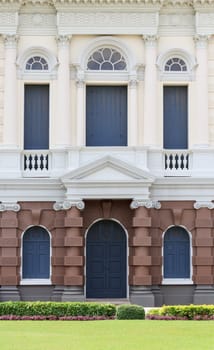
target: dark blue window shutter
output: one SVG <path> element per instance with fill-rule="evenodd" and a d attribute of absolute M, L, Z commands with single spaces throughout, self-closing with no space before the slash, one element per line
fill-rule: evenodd
<path fill-rule="evenodd" d="M 165 86 L 164 89 L 164 149 L 188 149 L 188 95 L 187 93 L 188 91 L 186 86 Z"/>
<path fill-rule="evenodd" d="M 28 150 L 29 149 L 49 149 L 49 85 L 25 85 L 24 108 L 24 149 Z"/>
<path fill-rule="evenodd" d="M 44 279 L 50 278 L 50 238 L 48 232 L 43 228 L 39 226 L 35 226 L 30 228 L 24 233 L 23 240 L 23 270 L 22 277 L 32 279 Z"/>
<path fill-rule="evenodd" d="M 190 242 L 189 235 L 184 228 L 178 226 L 174 226 L 166 231 L 164 238 L 164 278 L 190 278 Z"/>
<path fill-rule="evenodd" d="M 86 95 L 86 146 L 127 146 L 127 86 L 87 86 Z"/>

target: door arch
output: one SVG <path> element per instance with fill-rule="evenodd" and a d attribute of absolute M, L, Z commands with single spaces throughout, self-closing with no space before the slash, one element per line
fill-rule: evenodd
<path fill-rule="evenodd" d="M 50 237 L 48 231 L 44 228 L 40 226 L 35 226 L 28 228 L 25 232 L 23 236 L 22 269 L 22 279 L 46 279 L 50 278 Z"/>
<path fill-rule="evenodd" d="M 86 298 L 127 298 L 127 241 L 126 234 L 122 226 L 114 220 L 100 220 L 92 225 L 88 231 L 86 242 Z"/>

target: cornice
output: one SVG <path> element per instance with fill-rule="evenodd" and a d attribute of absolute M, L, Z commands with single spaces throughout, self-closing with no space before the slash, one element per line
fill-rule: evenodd
<path fill-rule="evenodd" d="M 17 11 L 19 7 L 29 5 L 37 6 L 50 5 L 56 8 L 66 7 L 73 6 L 89 6 L 89 5 L 94 7 L 102 5 L 108 7 L 117 5 L 121 7 L 126 5 L 137 6 L 141 6 L 146 8 L 144 9 L 153 9 L 157 10 L 163 8 L 171 8 L 172 10 L 178 8 L 192 8 L 198 11 L 209 10 L 210 7 L 214 8 L 214 0 L 0 0 L 0 8 L 4 11 L 5 6 L 11 12 L 15 10 L 14 8 L 15 6 Z"/>

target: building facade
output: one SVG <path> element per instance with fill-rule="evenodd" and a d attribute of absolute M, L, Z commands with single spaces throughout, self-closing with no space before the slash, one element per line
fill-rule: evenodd
<path fill-rule="evenodd" d="M 92 0 L 0 0 L 0 300 L 57 300 L 70 301 L 126 299 L 145 306 L 158 306 L 164 304 L 214 303 L 214 62 L 214 1 L 194 0 Z"/>

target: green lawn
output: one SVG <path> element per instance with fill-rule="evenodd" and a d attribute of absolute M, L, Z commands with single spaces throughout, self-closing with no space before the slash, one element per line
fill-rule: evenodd
<path fill-rule="evenodd" d="M 122 321 L 86 321 L 88 322 L 75 321 L 0 321 L 0 349 L 3 350 L 97 350 L 179 350 L 214 350 L 214 321 Z"/>

